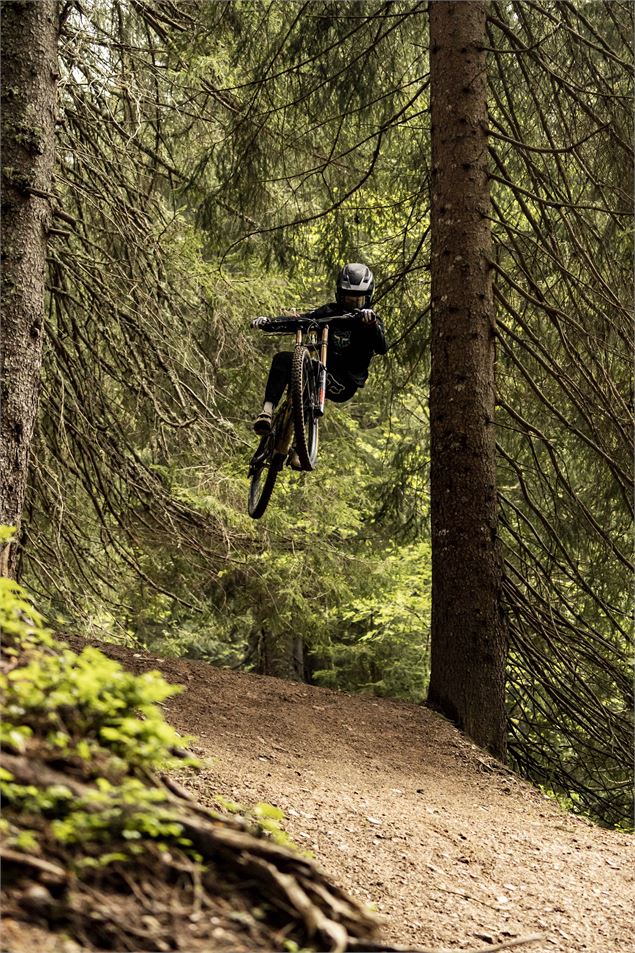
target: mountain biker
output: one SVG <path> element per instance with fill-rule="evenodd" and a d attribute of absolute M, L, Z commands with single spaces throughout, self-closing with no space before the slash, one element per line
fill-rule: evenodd
<path fill-rule="evenodd" d="M 371 360 L 374 354 L 384 355 L 387 351 L 383 322 L 370 307 L 374 289 L 374 275 L 368 266 L 358 263 L 347 263 L 339 273 L 336 285 L 336 300 L 299 316 L 318 319 L 333 316 L 328 337 L 326 397 L 340 403 L 349 400 L 366 381 Z M 254 422 L 254 430 L 259 435 L 265 435 L 271 430 L 273 413 L 290 380 L 293 352 L 283 351 L 274 355 L 266 385 L 263 408 Z M 267 329 L 288 321 L 288 317 L 258 317 L 251 322 L 252 327 Z M 338 322 L 337 315 L 356 313 L 357 320 L 346 319 Z M 291 462 L 292 467 L 297 462 L 293 454 Z"/>

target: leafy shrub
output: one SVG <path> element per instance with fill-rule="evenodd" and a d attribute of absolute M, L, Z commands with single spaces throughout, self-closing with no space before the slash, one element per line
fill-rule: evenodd
<path fill-rule="evenodd" d="M 148 783 L 148 772 L 196 763 L 176 754 L 187 742 L 165 720 L 159 705 L 181 689 L 168 684 L 157 671 L 134 676 L 94 647 L 86 647 L 80 654 L 57 642 L 24 591 L 16 582 L 0 579 L 0 626 L 4 639 L 0 691 L 3 713 L 0 737 L 10 765 L 12 754 L 68 774 L 68 783 L 41 784 L 23 783 L 6 766 L 0 770 L 0 789 L 7 805 L 5 832 L 12 844 L 33 851 L 43 838 L 53 848 L 80 845 L 84 865 L 89 854 L 96 861 L 105 844 L 118 844 L 118 849 L 107 853 L 111 859 L 138 853 L 138 842 L 148 839 L 161 845 L 170 840 L 182 847 L 190 846 L 166 801 L 166 790 Z"/>

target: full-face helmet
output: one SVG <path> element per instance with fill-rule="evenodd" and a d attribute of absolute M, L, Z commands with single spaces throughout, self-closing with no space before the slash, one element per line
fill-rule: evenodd
<path fill-rule="evenodd" d="M 341 270 L 337 278 L 336 291 L 336 301 L 341 306 L 346 304 L 346 299 L 358 298 L 360 300 L 354 303 L 354 307 L 370 307 L 374 288 L 374 276 L 369 267 L 360 263 L 348 263 Z"/>

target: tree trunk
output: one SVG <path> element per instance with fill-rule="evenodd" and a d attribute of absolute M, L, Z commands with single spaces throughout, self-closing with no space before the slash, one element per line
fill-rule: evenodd
<path fill-rule="evenodd" d="M 304 645 L 302 637 L 289 632 L 282 634 L 275 634 L 263 626 L 260 632 L 257 660 L 254 671 L 259 674 L 277 677 L 293 681 L 306 682 L 304 654 Z"/>
<path fill-rule="evenodd" d="M 430 4 L 431 110 L 432 132 L 432 362 L 430 404 L 431 450 L 432 597 L 431 677 L 428 701 L 491 753 L 504 758 L 506 729 L 504 677 L 507 642 L 506 626 L 501 606 L 502 566 L 497 531 L 497 510 L 495 442 L 495 328 L 492 296 L 490 207 L 488 173 L 486 42 L 486 2 L 434 2 Z"/>
<path fill-rule="evenodd" d="M 37 192 L 50 193 L 53 173 L 57 68 L 58 13 L 56 0 L 1 3 L 2 122 L 3 312 L 0 405 L 0 524 L 16 526 L 19 539 L 28 472 L 29 450 L 35 426 L 42 356 L 47 237 L 50 224 L 50 202 Z M 16 577 L 18 547 L 15 543 L 4 548 L 0 556 L 0 575 Z"/>

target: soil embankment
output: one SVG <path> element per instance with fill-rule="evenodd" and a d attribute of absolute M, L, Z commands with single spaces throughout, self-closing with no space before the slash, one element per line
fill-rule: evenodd
<path fill-rule="evenodd" d="M 267 801 L 286 811 L 286 828 L 299 845 L 310 849 L 328 873 L 356 897 L 372 904 L 386 917 L 382 940 L 428 947 L 477 948 L 538 932 L 545 938 L 526 948 L 534 953 L 628 953 L 635 948 L 635 841 L 627 835 L 601 829 L 565 813 L 556 804 L 489 758 L 442 718 L 417 705 L 344 694 L 275 679 L 215 669 L 203 663 L 159 658 L 119 647 L 99 645 L 107 653 L 135 671 L 157 668 L 171 681 L 183 683 L 185 692 L 169 703 L 169 718 L 180 731 L 197 736 L 196 752 L 209 760 L 207 768 L 187 783 L 204 803 L 217 793 L 243 803 Z"/>

